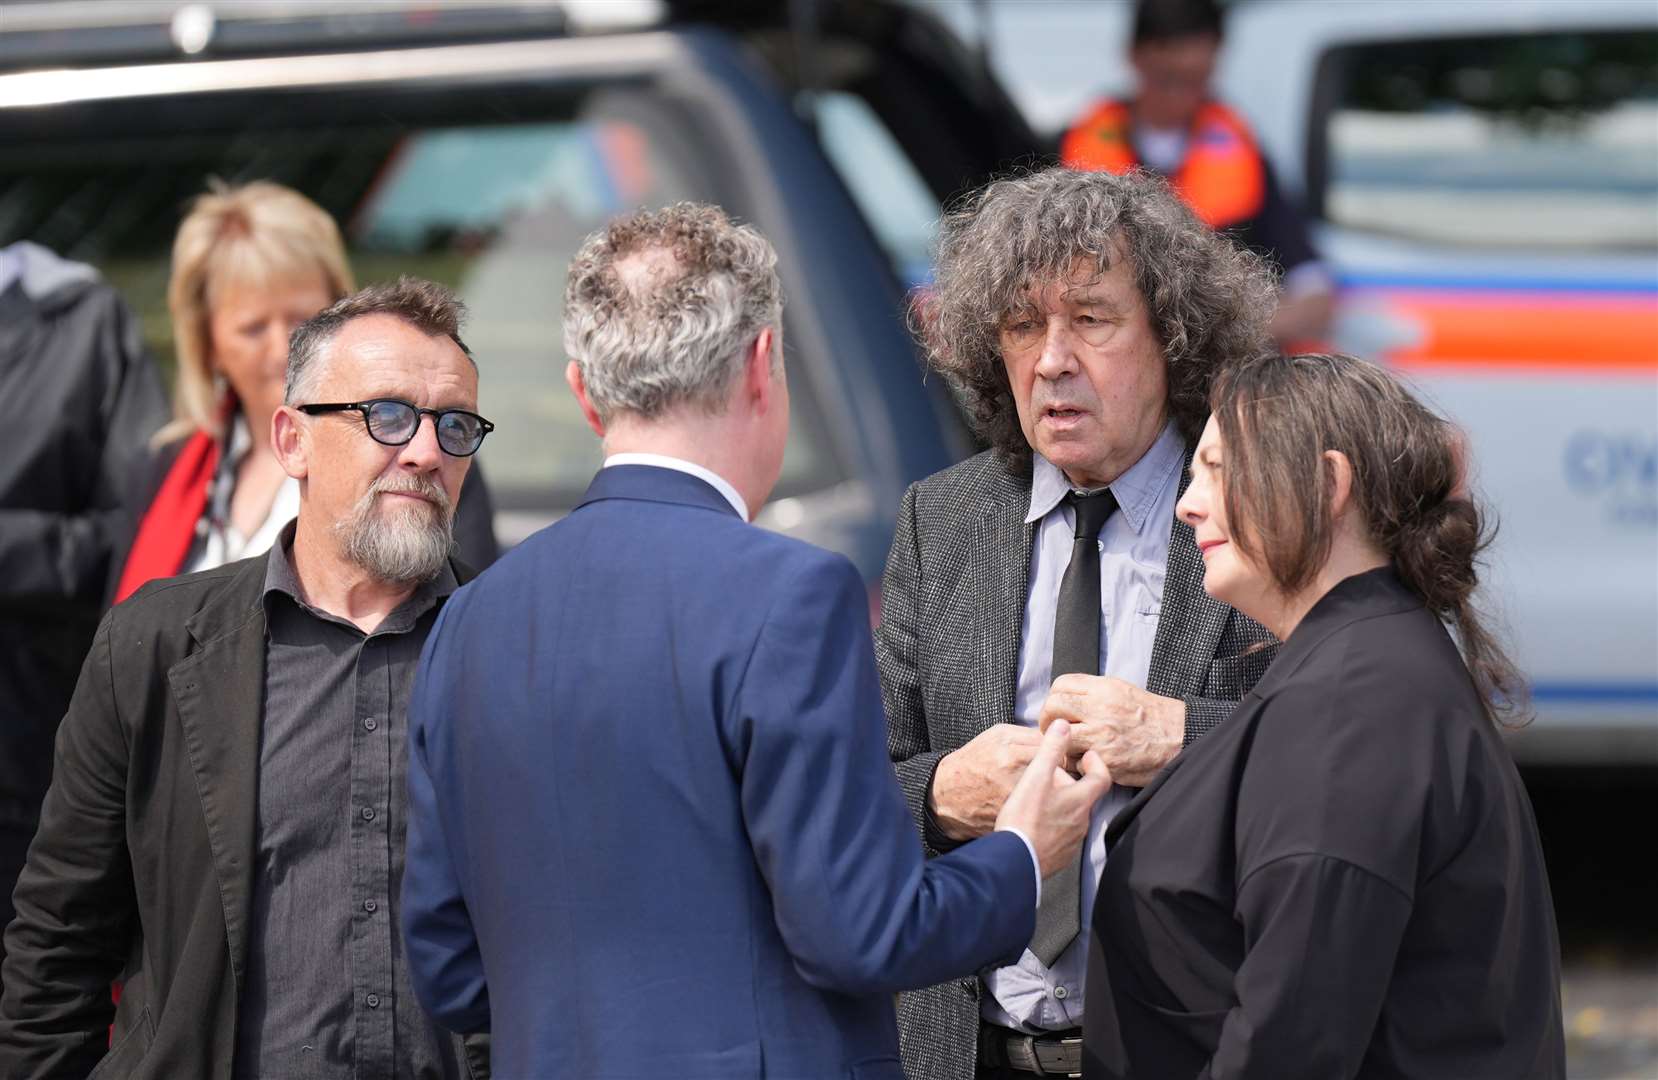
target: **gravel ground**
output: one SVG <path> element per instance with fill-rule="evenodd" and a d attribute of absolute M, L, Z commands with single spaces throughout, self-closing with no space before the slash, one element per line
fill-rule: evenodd
<path fill-rule="evenodd" d="M 1572 1080 L 1658 1080 L 1658 958 L 1648 963 L 1634 965 L 1617 961 L 1573 963 L 1563 974 L 1563 1001 L 1568 1044 L 1568 1072 Z"/>
<path fill-rule="evenodd" d="M 1654 858 L 1649 828 L 1658 813 L 1658 769 L 1532 769 L 1524 770 L 1548 864 L 1563 954 L 1563 1001 L 1569 1076 L 1574 1080 L 1658 1080 L 1658 859 Z"/>

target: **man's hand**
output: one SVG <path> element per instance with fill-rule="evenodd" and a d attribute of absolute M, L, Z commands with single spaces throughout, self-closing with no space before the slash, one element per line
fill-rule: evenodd
<path fill-rule="evenodd" d="M 1064 720 L 1051 724 L 1037 747 L 1037 751 L 1007 799 L 995 823 L 996 830 L 1016 828 L 1028 838 L 1035 850 L 1042 879 L 1075 861 L 1089 827 L 1092 807 L 1111 786 L 1111 775 L 1098 755 L 1090 751 L 1081 756 L 1081 776 L 1074 777 L 1064 769 L 1071 734 Z"/>
<path fill-rule="evenodd" d="M 1039 747 L 1043 737 L 1036 729 L 999 722 L 941 759 L 935 772 L 929 799 L 933 815 L 941 831 L 953 840 L 966 841 L 986 834 L 995 827 L 998 814 Z"/>
<path fill-rule="evenodd" d="M 1136 787 L 1145 786 L 1182 748 L 1185 725 L 1185 702 L 1158 696 L 1115 677 L 1068 674 L 1055 680 L 1039 716 L 1039 728 L 1045 732 L 1054 721 L 1070 721 L 1071 754 L 1092 750 L 1100 755 L 1114 782 Z"/>

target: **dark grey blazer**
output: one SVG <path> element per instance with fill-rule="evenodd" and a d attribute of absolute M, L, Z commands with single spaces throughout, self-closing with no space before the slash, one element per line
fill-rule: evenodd
<path fill-rule="evenodd" d="M 883 580 L 882 621 L 874 636 L 889 726 L 889 752 L 930 856 L 955 846 L 929 823 L 924 807 L 938 759 L 996 723 L 1013 722 L 1020 635 L 1035 525 L 1023 522 L 1030 505 L 1030 466 L 1015 469 L 996 451 L 987 451 L 911 486 L 905 495 Z M 1146 689 L 1187 702 L 1187 743 L 1215 727 L 1254 684 L 1274 656 L 1273 648 L 1250 648 L 1274 642 L 1265 628 L 1207 596 L 1202 587 L 1203 565 L 1189 526 L 1173 522 L 1160 619 Z M 972 1080 L 977 1050 L 981 980 L 971 978 L 901 995 L 899 1009 L 902 1058 L 911 1080 Z"/>
<path fill-rule="evenodd" d="M 151 584 L 102 619 L 57 740 L 53 780 L 15 897 L 18 916 L 7 930 L 0 1018 L 0 1076 L 11 1079 L 88 1077 L 154 1080 L 188 1077 L 230 1080 L 247 949 L 266 648 L 263 595 L 267 555 Z M 487 1049 L 467 1047 L 475 1075 L 487 1075 Z M 111 1007 L 110 984 L 124 982 L 119 1007 Z M 456 564 L 458 581 L 472 575 Z"/>

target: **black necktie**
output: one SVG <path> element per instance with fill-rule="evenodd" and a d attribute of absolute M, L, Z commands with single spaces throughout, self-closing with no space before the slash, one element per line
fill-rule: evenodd
<path fill-rule="evenodd" d="M 1107 489 L 1090 494 L 1072 492 L 1064 498 L 1076 517 L 1071 557 L 1061 582 L 1056 609 L 1051 677 L 1074 673 L 1099 675 L 1101 604 L 1099 533 L 1118 505 L 1114 495 Z M 1080 926 L 1081 865 L 1085 850 L 1070 864 L 1045 880 L 1030 949 L 1044 967 L 1050 967 L 1078 933 Z"/>

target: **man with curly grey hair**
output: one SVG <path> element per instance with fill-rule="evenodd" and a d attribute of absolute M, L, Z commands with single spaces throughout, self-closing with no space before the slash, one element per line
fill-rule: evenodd
<path fill-rule="evenodd" d="M 589 238 L 574 260 L 566 292 L 567 379 L 608 455 L 582 502 L 565 520 L 534 536 L 452 600 L 425 656 L 412 717 L 409 838 L 402 918 L 416 991 L 438 1020 L 461 1031 L 490 1030 L 498 1075 L 752 1080 L 775 1076 L 902 1080 L 890 993 L 1014 960 L 1033 930 L 1040 876 L 1074 859 L 1107 779 L 1093 755 L 1077 780 L 1062 771 L 1068 726 L 1057 724 L 983 839 L 926 863 L 883 750 L 884 728 L 863 583 L 847 559 L 747 524 L 777 481 L 789 420 L 779 338 L 781 297 L 770 244 L 714 207 L 686 204 L 624 218 Z"/>
<path fill-rule="evenodd" d="M 974 979 L 904 995 L 899 1006 L 904 1063 L 912 1080 L 1077 1074 L 1088 946 L 1087 918 L 1105 856 L 1104 832 L 1113 814 L 1177 752 L 1219 722 L 1257 679 L 1272 655 L 1266 630 L 1203 594 L 1203 564 L 1190 528 L 1174 519 L 1193 443 L 1204 421 L 1211 374 L 1221 362 L 1267 351 L 1275 286 L 1261 262 L 1206 229 L 1157 178 L 1053 169 L 993 183 L 967 199 L 943 221 L 936 286 L 916 310 L 931 366 L 952 382 L 990 450 L 912 486 L 904 498 L 883 584 L 883 619 L 875 638 L 889 724 L 889 750 L 929 855 L 941 855 L 985 832 L 1048 727 L 1069 720 L 1073 754 L 1093 750 L 1105 761 L 1117 786 L 1097 805 L 1082 857 L 1045 882 L 1035 935 L 1019 959 Z"/>

